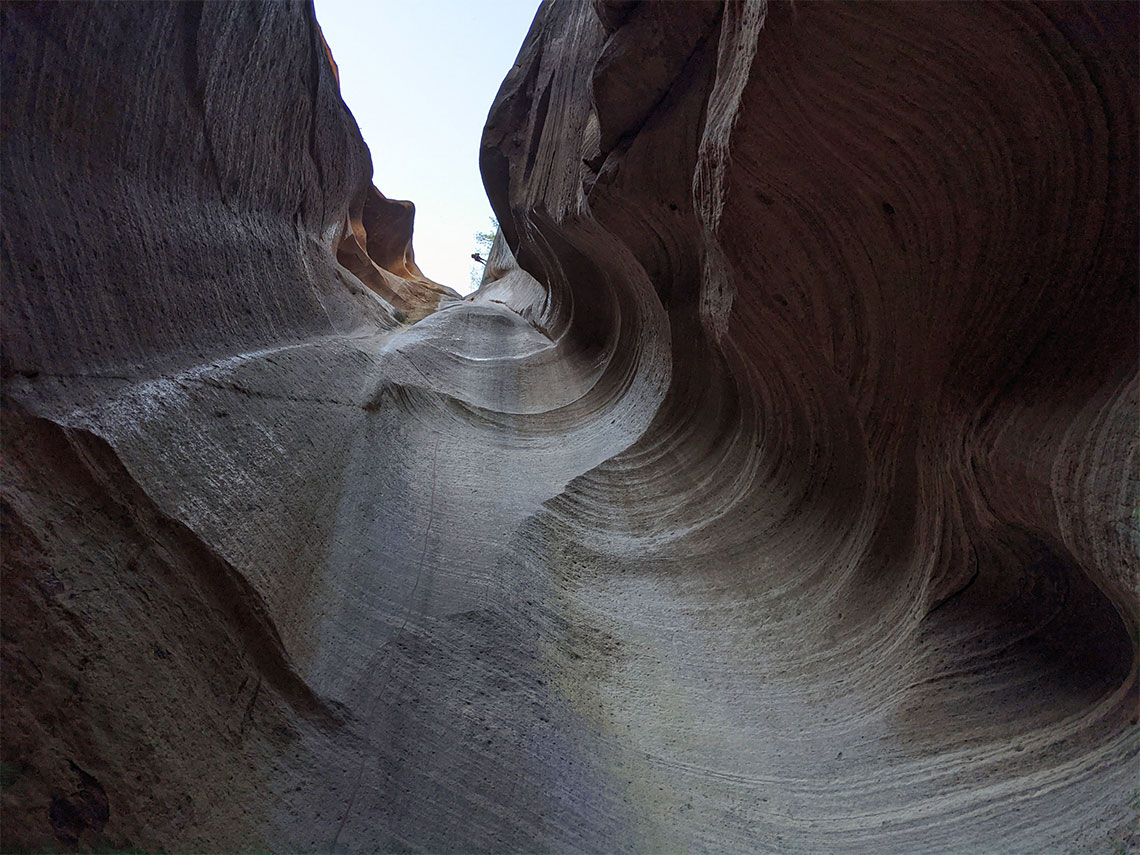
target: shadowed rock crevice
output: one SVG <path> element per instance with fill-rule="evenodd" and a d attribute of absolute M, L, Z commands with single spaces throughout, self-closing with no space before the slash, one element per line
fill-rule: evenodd
<path fill-rule="evenodd" d="M 4 515 L 2 839 L 5 851 L 49 850 L 950 852 L 1114 851 L 1136 845 L 1137 585 L 1137 23 L 1135 4 L 596 3 L 543 3 L 489 113 L 479 163 L 500 224 L 481 290 L 466 300 L 422 275 L 412 249 L 415 206 L 382 195 L 310 7 L 299 4 L 8 4 L 3 10 Z"/>

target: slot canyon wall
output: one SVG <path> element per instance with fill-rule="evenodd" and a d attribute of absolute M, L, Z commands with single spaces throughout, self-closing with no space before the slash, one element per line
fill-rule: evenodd
<path fill-rule="evenodd" d="M 489 114 L 479 161 L 501 228 L 481 290 L 467 300 L 422 275 L 411 251 L 413 208 L 372 188 L 372 161 L 339 91 L 311 6 L 292 3 L 15 4 L 3 6 L 3 346 L 2 847 L 7 851 L 317 851 L 1118 852 L 1138 847 L 1137 464 L 1137 5 L 1130 3 L 671 3 L 567 0 L 543 4 Z"/>

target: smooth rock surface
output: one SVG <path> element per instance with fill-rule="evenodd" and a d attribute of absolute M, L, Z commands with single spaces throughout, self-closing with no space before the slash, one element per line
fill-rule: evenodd
<path fill-rule="evenodd" d="M 467 301 L 421 275 L 411 249 L 413 207 L 382 196 L 309 7 L 289 4 L 9 4 L 3 8 L 3 357 L 2 840 L 4 850 L 329 851 L 1112 852 L 1136 847 L 1138 743 L 1137 22 L 1135 4 L 566 3 L 544 3 L 488 117 L 480 163 L 501 227 L 482 289 Z"/>

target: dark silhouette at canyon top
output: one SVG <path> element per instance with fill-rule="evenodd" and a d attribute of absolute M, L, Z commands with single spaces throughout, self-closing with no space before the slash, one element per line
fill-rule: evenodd
<path fill-rule="evenodd" d="M 411 246 L 415 207 L 381 194 L 309 5 L 288 3 L 6 4 L 3 9 L 3 349 L 2 844 L 5 851 L 1035 852 L 1129 851 L 1137 846 L 1137 627 L 1137 5 L 1132 3 L 674 3 L 564 0 L 543 5 L 487 117 L 479 164 L 500 227 L 478 293 L 466 300 L 420 273 Z"/>

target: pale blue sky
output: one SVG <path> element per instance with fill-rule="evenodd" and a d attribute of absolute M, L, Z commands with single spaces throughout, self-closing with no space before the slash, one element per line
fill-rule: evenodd
<path fill-rule="evenodd" d="M 375 186 L 389 198 L 411 200 L 416 206 L 414 245 L 417 262 L 427 276 L 466 294 L 469 290 L 476 231 L 487 231 L 491 214 L 478 170 L 479 141 L 488 110 L 501 82 L 512 65 L 539 4 L 537 0 L 316 0 L 316 15 L 339 68 L 342 96 L 356 119 L 373 158 Z"/>

